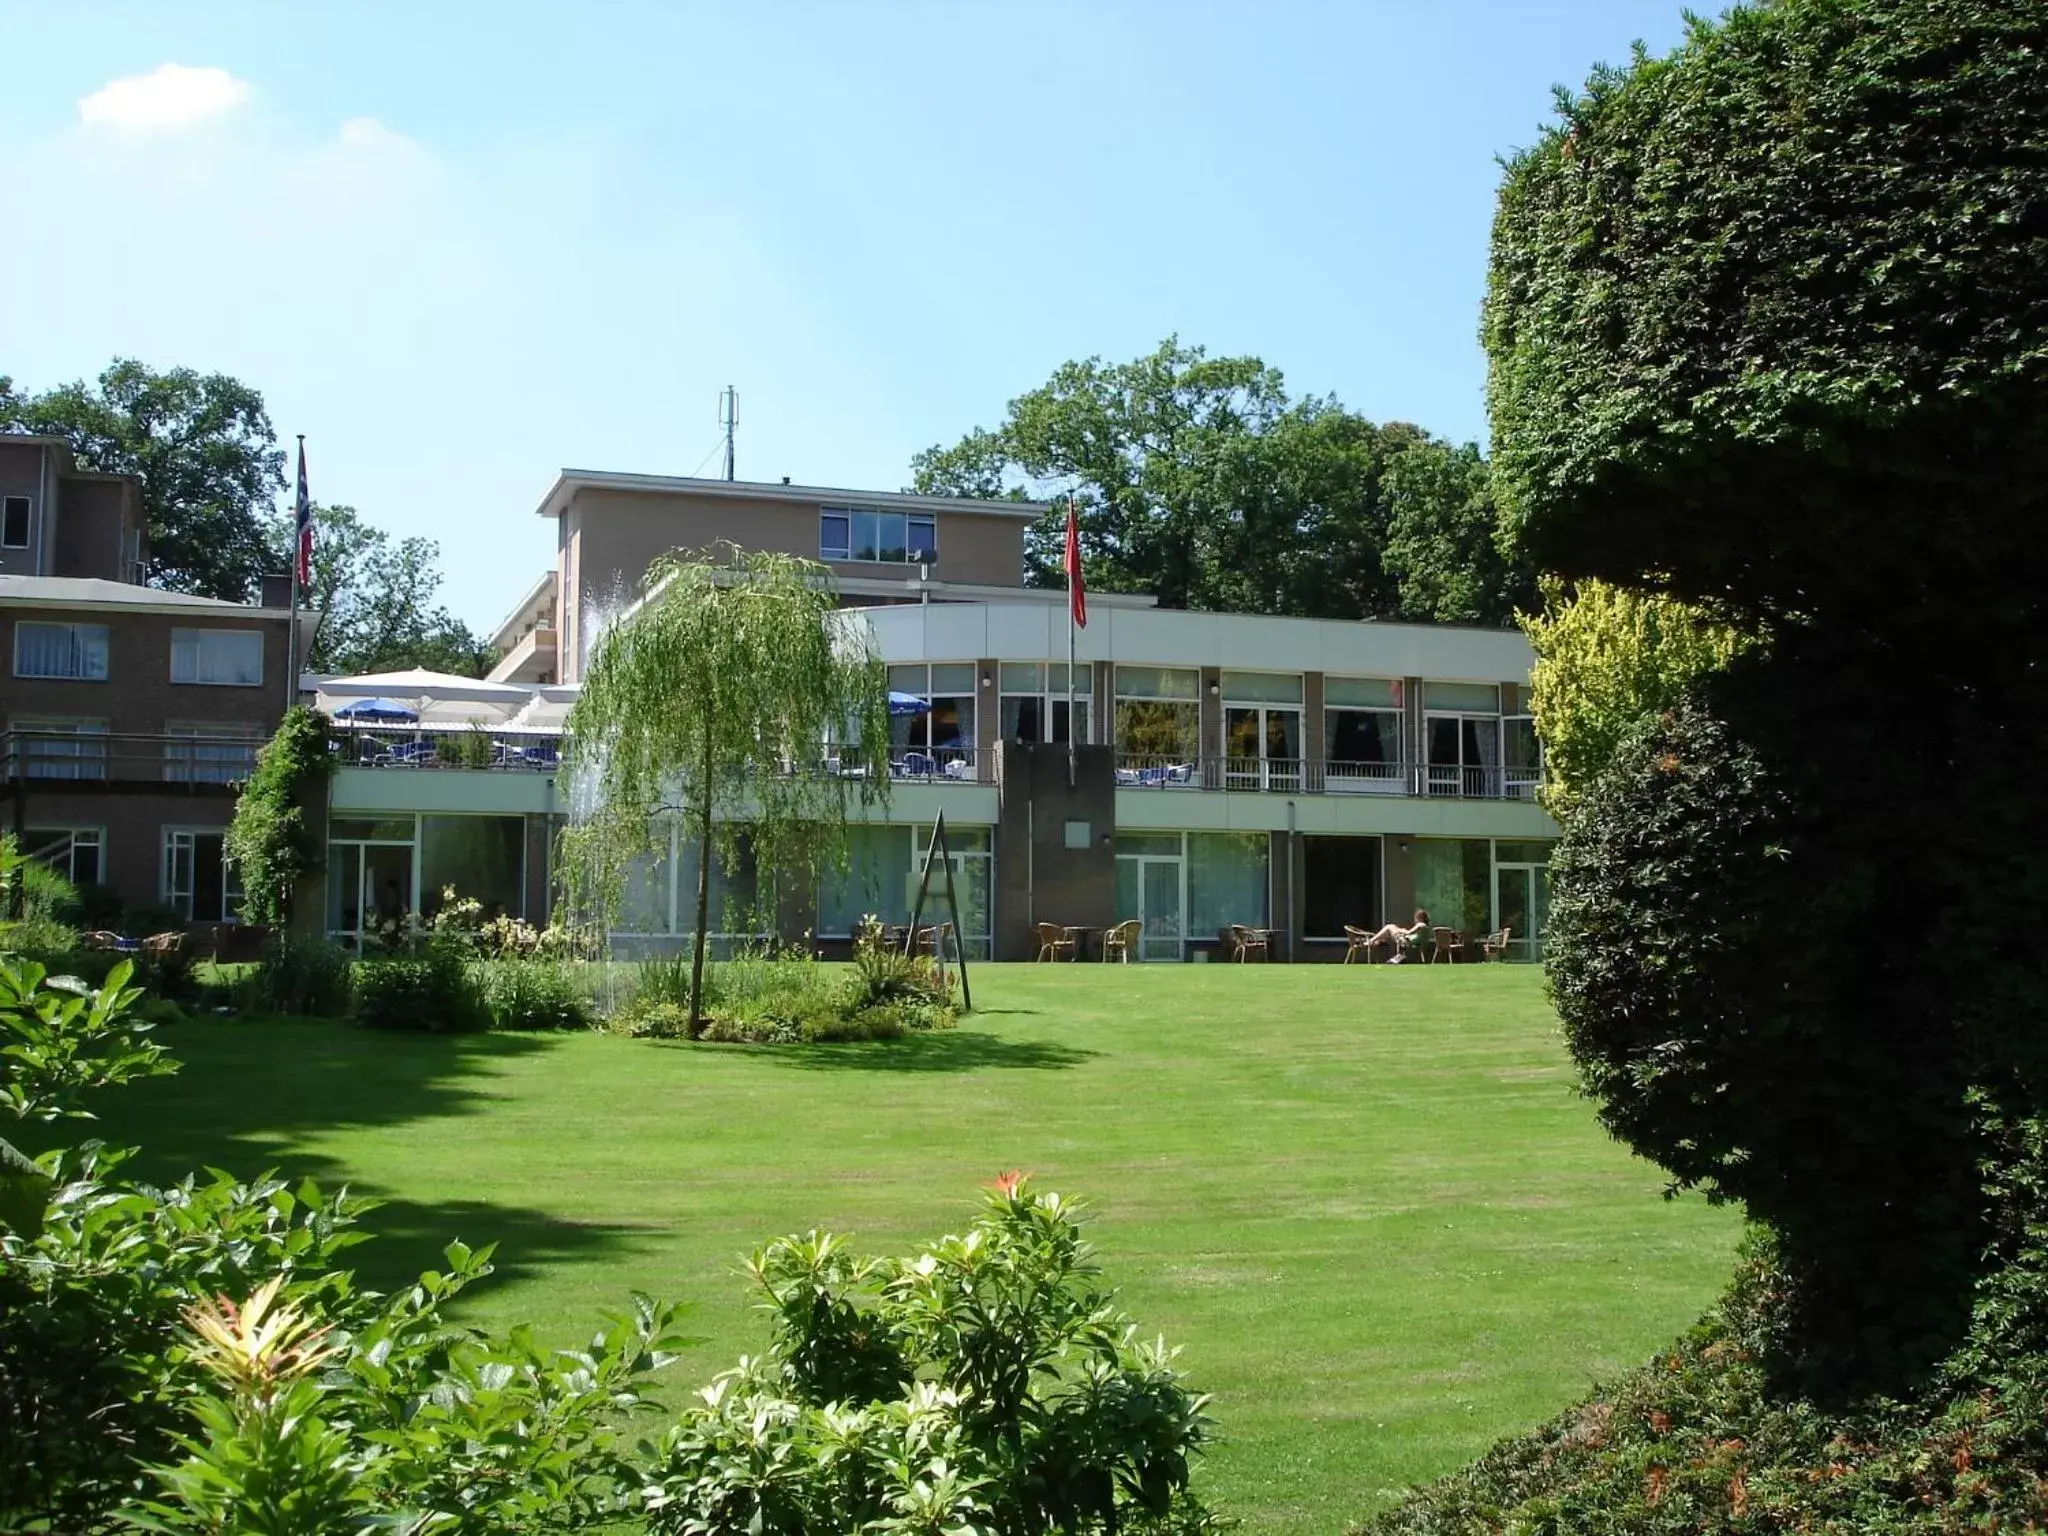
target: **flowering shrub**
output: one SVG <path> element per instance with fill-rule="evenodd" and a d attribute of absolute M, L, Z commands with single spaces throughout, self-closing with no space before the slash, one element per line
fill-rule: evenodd
<path fill-rule="evenodd" d="M 1072 1204 L 1012 1173 L 998 1181 L 974 1225 L 900 1260 L 857 1256 L 830 1234 L 785 1238 L 756 1254 L 749 1267 L 774 1320 L 767 1352 L 718 1377 L 666 1435 L 645 1497 L 650 1528 L 663 1536 L 873 1531 L 987 1533 L 1203 1531 L 1215 1523 L 1188 1489 L 1190 1460 L 1208 1437 L 1207 1399 L 1188 1390 L 1163 1341 L 1144 1342 L 1104 1288 Z"/>

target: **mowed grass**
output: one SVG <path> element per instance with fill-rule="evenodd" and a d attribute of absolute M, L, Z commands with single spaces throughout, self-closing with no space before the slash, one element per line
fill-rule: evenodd
<path fill-rule="evenodd" d="M 183 1073 L 106 1096 L 102 1135 L 144 1145 L 147 1175 L 215 1164 L 246 1175 L 272 1166 L 383 1199 L 359 1268 L 381 1285 L 433 1262 L 446 1239 L 499 1240 L 500 1273 L 465 1309 L 487 1325 L 527 1319 L 566 1342 L 633 1288 L 687 1301 L 704 1343 L 672 1370 L 671 1400 L 759 1346 L 760 1329 L 738 1263 L 769 1236 L 823 1226 L 885 1251 L 962 1226 L 995 1173 L 1016 1167 L 1093 1204 L 1100 1257 L 1140 1325 L 1184 1346 L 1183 1365 L 1213 1398 L 1222 1438 L 1199 1474 L 1208 1493 L 1257 1532 L 1330 1533 L 1562 1406 L 1596 1379 L 1634 1365 L 1696 1316 L 1723 1282 L 1737 1231 L 1729 1213 L 1660 1198 L 1660 1175 L 1607 1139 L 1580 1098 L 1534 967 L 1085 967 L 978 967 L 975 1013 L 958 1032 L 878 1045 L 812 1048 L 688 1047 L 592 1035 L 450 1037 L 374 1034 L 327 1023 L 195 1023 L 165 1033 Z"/>

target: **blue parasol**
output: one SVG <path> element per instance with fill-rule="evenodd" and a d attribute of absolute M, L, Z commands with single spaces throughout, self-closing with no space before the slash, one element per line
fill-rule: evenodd
<path fill-rule="evenodd" d="M 383 721 L 416 722 L 419 718 L 417 711 L 396 700 L 380 697 L 372 697 L 353 701 L 334 710 L 334 718 L 365 721 Z"/>
<path fill-rule="evenodd" d="M 929 713 L 932 707 L 928 699 L 915 695 L 891 690 L 888 695 L 888 715 L 893 716 L 903 716 Z"/>

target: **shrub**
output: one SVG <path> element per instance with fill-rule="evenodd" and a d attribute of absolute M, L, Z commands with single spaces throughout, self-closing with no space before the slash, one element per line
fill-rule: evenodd
<path fill-rule="evenodd" d="M 449 1032 L 486 1028 L 492 1015 L 476 974 L 461 944 L 444 941 L 425 944 L 415 953 L 357 962 L 353 975 L 356 1020 L 367 1027 Z"/>
<path fill-rule="evenodd" d="M 282 933 L 271 935 L 255 968 L 243 979 L 237 993 L 244 1006 L 261 1011 L 295 1015 L 342 1017 L 350 1011 L 353 958 L 345 947 L 323 937 Z"/>
<path fill-rule="evenodd" d="M 689 1039 L 689 1014 L 687 1005 L 658 1000 L 643 1006 L 631 1006 L 616 1017 L 614 1029 L 633 1038 Z"/>
<path fill-rule="evenodd" d="M 950 988 L 941 982 L 934 960 L 923 955 L 908 955 L 886 942 L 881 922 L 871 915 L 864 918 L 856 937 L 848 988 L 848 1007 L 853 1010 L 905 1002 L 950 1004 Z"/>
<path fill-rule="evenodd" d="M 1208 1439 L 1206 1399 L 1189 1391 L 1163 1342 L 1145 1343 L 1104 1288 L 1071 1204 L 1005 1175 L 966 1235 L 944 1238 L 901 1260 L 856 1257 L 830 1234 L 787 1238 L 755 1254 L 750 1267 L 772 1319 L 767 1351 L 717 1378 L 666 1434 L 646 1489 L 647 1524 L 656 1535 L 856 1531 L 1049 1533 L 1056 1531 L 1194 1532 L 1215 1526 L 1187 1489 L 1191 1459 Z"/>
<path fill-rule="evenodd" d="M 501 960 L 484 963 L 480 968 L 484 998 L 493 1027 L 503 1029 L 569 1029 L 586 1027 L 590 1019 L 565 967 L 557 963 L 537 960 Z"/>

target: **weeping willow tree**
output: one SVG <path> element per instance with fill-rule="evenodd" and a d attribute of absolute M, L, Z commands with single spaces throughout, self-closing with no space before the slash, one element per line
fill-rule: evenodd
<path fill-rule="evenodd" d="M 689 1033 L 700 1034 L 712 858 L 735 867 L 744 850 L 752 854 L 760 900 L 770 908 L 787 882 L 814 880 L 825 860 L 843 855 L 848 802 L 887 796 L 886 771 L 857 776 L 821 769 L 827 740 L 887 744 L 887 673 L 865 632 L 835 620 L 835 599 L 825 566 L 793 556 L 723 547 L 700 556 L 671 555 L 649 569 L 643 603 L 598 638 L 567 726 L 568 764 L 577 806 L 564 844 L 573 904 L 614 917 L 633 858 L 665 852 L 667 818 L 680 815 L 698 850 Z"/>

